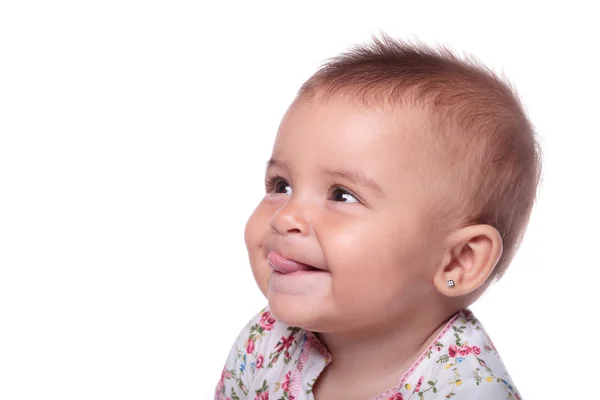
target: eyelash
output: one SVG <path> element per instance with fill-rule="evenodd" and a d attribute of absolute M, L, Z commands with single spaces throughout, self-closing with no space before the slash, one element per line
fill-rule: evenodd
<path fill-rule="evenodd" d="M 278 182 L 281 181 L 288 183 L 285 179 L 278 175 L 273 175 L 275 176 L 270 176 L 265 179 L 265 184 L 266 190 L 269 194 L 275 189 Z M 345 192 L 350 195 L 356 199 L 358 203 L 362 203 L 361 199 L 351 191 L 334 182 L 330 189 L 330 194 L 332 194 L 334 190 L 338 189 Z"/>

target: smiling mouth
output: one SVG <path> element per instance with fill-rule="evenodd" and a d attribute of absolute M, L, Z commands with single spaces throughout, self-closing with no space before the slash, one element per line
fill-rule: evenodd
<path fill-rule="evenodd" d="M 300 272 L 302 272 L 323 271 L 312 266 L 308 266 L 305 268 L 291 271 L 275 267 L 269 260 L 269 266 L 275 271 L 284 274 L 290 274 Z"/>
<path fill-rule="evenodd" d="M 270 251 L 267 256 L 267 260 L 270 266 L 273 270 L 283 274 L 288 274 L 297 272 L 308 271 L 320 271 L 320 269 L 311 266 L 303 263 L 288 259 L 273 251 Z"/>

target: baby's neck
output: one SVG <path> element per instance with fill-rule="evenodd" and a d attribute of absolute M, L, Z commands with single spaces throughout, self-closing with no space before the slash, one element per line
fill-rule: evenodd
<path fill-rule="evenodd" d="M 406 318 L 402 324 L 392 323 L 371 332 L 364 332 L 360 334 L 340 333 L 326 333 L 317 335 L 322 342 L 328 347 L 333 361 L 322 373 L 315 386 L 315 394 L 317 398 L 330 398 L 326 394 L 342 389 L 348 390 L 349 396 L 359 398 L 368 398 L 376 396 L 397 385 L 402 376 L 425 351 L 446 325 L 452 313 L 441 311 L 437 314 L 432 312 L 422 313 L 415 313 L 410 318 Z"/>

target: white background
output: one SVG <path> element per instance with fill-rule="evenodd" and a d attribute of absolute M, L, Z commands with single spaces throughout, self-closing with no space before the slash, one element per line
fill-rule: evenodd
<path fill-rule="evenodd" d="M 262 197 L 264 168 L 280 118 L 300 85 L 327 58 L 381 30 L 392 35 L 443 44 L 473 53 L 498 71 L 503 70 L 517 86 L 544 144 L 546 176 L 527 236 L 508 274 L 473 307 L 491 334 L 525 399 L 592 398 L 598 359 L 596 318 L 600 285 L 598 189 L 600 170 L 598 24 L 589 2 L 570 1 L 559 7 L 543 2 L 360 2 L 324 2 L 72 1 L 3 1 L 0 5 L 0 399 L 210 399 L 231 344 L 244 323 L 265 304 L 252 278 L 243 241 L 244 222 Z"/>

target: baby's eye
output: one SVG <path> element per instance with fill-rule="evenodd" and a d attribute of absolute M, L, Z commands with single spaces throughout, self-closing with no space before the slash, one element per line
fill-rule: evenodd
<path fill-rule="evenodd" d="M 274 185 L 274 189 L 275 193 L 280 193 L 291 194 L 292 190 L 291 191 L 291 186 L 286 182 L 282 180 L 278 180 L 280 181 L 276 181 Z"/>
<path fill-rule="evenodd" d="M 350 193 L 346 190 L 339 188 L 335 188 L 332 193 L 332 198 L 334 201 L 345 202 L 358 202 L 358 201 L 354 195 Z"/>
<path fill-rule="evenodd" d="M 265 185 L 267 193 L 291 194 L 292 190 L 290 185 L 284 180 L 280 177 L 270 177 L 265 180 Z"/>

